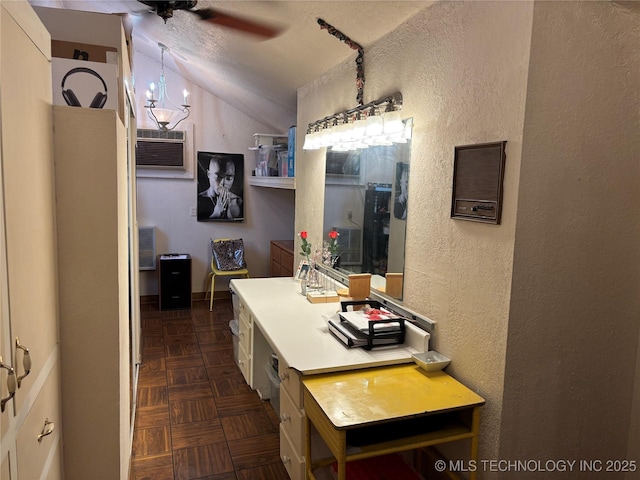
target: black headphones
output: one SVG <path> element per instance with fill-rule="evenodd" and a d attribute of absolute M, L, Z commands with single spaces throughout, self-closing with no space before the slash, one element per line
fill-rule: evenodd
<path fill-rule="evenodd" d="M 103 108 L 107 99 L 107 87 L 105 82 L 99 74 L 93 70 L 83 67 L 79 67 L 71 70 L 63 77 L 61 86 L 62 88 L 62 95 L 68 106 L 78 107 L 82 106 L 75 94 L 71 89 L 65 90 L 64 87 L 67 77 L 75 73 L 88 73 L 93 75 L 101 81 L 104 87 L 104 94 L 100 92 L 97 93 L 91 102 L 89 108 Z"/>

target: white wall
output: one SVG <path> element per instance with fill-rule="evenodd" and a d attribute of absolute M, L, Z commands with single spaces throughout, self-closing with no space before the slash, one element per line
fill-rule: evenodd
<path fill-rule="evenodd" d="M 197 190 L 197 176 L 193 179 L 172 179 L 138 178 L 138 225 L 156 227 L 158 253 L 178 252 L 192 255 L 192 292 L 203 292 L 210 267 L 209 238 L 243 238 L 245 243 L 246 259 L 251 275 L 256 277 L 269 275 L 269 242 L 273 239 L 293 239 L 294 191 L 249 186 L 247 177 L 255 166 L 254 153 L 247 149 L 254 145 L 253 133 L 284 133 L 270 131 L 267 127 L 241 113 L 196 85 L 190 84 L 182 77 L 168 69 L 165 61 L 165 70 L 169 94 L 182 99 L 182 90 L 186 88 L 190 92 L 189 101 L 192 106 L 192 112 L 189 119 L 194 125 L 195 151 L 203 151 L 244 154 L 245 158 L 244 205 L 245 220 L 241 223 L 217 222 L 198 222 L 195 217 L 190 216 L 190 208 L 196 206 Z M 146 116 L 144 93 L 149 82 L 158 80 L 160 69 L 160 49 L 157 59 L 152 59 L 136 50 L 134 56 L 134 71 L 136 79 L 138 126 L 144 128 L 154 128 Z M 157 295 L 157 273 L 153 271 L 141 272 L 141 295 Z M 216 290 L 228 289 L 228 279 L 216 281 Z M 291 124 L 295 124 L 295 119 L 291 119 Z"/>
<path fill-rule="evenodd" d="M 583 446 L 590 455 L 627 457 L 619 448 L 628 442 L 633 390 L 633 372 L 638 351 L 638 254 L 639 228 L 638 98 L 637 15 L 609 2 L 582 2 L 574 17 L 575 2 L 541 2 L 534 15 L 534 2 L 437 2 L 365 51 L 365 103 L 397 90 L 404 95 L 403 117 L 414 117 L 407 226 L 405 304 L 438 322 L 432 346 L 453 359 L 448 371 L 487 399 L 481 415 L 480 459 L 498 460 L 504 455 L 528 454 L 528 458 L 560 458 Z M 454 146 L 507 140 L 502 219 L 499 226 L 450 219 Z M 354 67 L 352 62 L 342 64 L 298 91 L 298 126 L 352 106 Z M 323 151 L 301 152 L 295 230 L 308 230 L 312 244 L 321 238 Z M 613 422 L 579 412 L 600 414 L 605 405 L 619 417 Z M 603 356 L 608 357 L 593 378 L 588 373 Z M 593 191 L 585 210 L 572 197 L 582 200 Z M 600 438 L 605 437 L 620 436 L 606 448 Z M 574 232 L 567 232 L 564 220 L 573 218 Z M 550 413 L 562 428 L 540 418 Z M 499 478 L 525 478 L 515 474 L 502 474 Z M 480 478 L 498 478 L 490 472 L 483 472 Z M 582 77 L 593 77 L 591 83 L 579 84 Z M 567 438 L 577 445 L 564 449 Z M 591 138 L 603 144 L 591 148 Z M 550 95 L 557 81 L 562 88 Z M 609 106 L 609 90 L 616 91 Z M 588 329 L 579 329 L 585 318 Z M 612 232 L 619 232 L 611 246 Z"/>

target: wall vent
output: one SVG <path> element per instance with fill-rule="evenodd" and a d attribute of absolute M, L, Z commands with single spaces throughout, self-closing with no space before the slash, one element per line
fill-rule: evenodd
<path fill-rule="evenodd" d="M 156 270 L 156 254 L 155 231 L 155 227 L 139 227 L 139 270 Z"/>
<path fill-rule="evenodd" d="M 162 131 L 155 129 L 137 129 L 136 166 L 144 168 L 178 169 L 185 170 L 186 147 L 186 136 L 185 131 Z"/>

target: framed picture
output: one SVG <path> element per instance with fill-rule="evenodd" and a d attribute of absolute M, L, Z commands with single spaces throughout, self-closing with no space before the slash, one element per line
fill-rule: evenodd
<path fill-rule="evenodd" d="M 197 152 L 198 171 L 197 192 L 197 221 L 244 221 L 243 189 L 244 181 L 244 155 L 236 154 L 205 152 Z"/>
<path fill-rule="evenodd" d="M 301 282 L 306 280 L 309 272 L 309 262 L 306 260 L 301 260 L 298 266 L 296 273 L 294 277 L 294 281 Z"/>
<path fill-rule="evenodd" d="M 395 194 L 394 203 L 394 217 L 401 220 L 406 220 L 407 214 L 408 192 L 409 163 L 397 162 L 396 165 Z"/>
<path fill-rule="evenodd" d="M 360 176 L 360 151 L 338 152 L 340 151 L 327 150 L 326 155 L 326 175 L 351 176 Z"/>

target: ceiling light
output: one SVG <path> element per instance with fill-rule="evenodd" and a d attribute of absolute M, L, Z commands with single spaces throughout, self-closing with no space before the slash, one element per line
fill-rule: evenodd
<path fill-rule="evenodd" d="M 157 128 L 162 131 L 172 130 L 190 115 L 190 106 L 187 102 L 188 94 L 187 90 L 183 90 L 183 104 L 180 106 L 175 105 L 171 100 L 166 91 L 166 81 L 164 71 L 164 52 L 169 49 L 161 43 L 157 43 L 161 50 L 161 72 L 159 81 L 157 86 L 158 94 L 158 99 L 154 98 L 156 86 L 153 82 L 149 85 L 149 90 L 146 91 L 147 103 L 144 107 L 148 109 L 148 117 L 155 122 Z M 174 108 L 165 108 L 165 102 Z M 173 126 L 169 126 L 173 120 Z"/>

